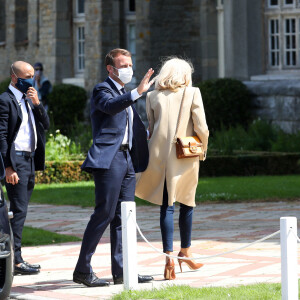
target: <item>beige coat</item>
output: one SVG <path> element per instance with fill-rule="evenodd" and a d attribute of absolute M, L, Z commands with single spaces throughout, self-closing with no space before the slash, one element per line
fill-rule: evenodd
<path fill-rule="evenodd" d="M 150 133 L 149 150 L 150 155 L 148 168 L 137 178 L 136 195 L 140 198 L 146 200 L 155 204 L 162 205 L 164 183 L 166 179 L 168 194 L 168 204 L 171 205 L 176 201 L 192 207 L 195 206 L 195 194 L 198 182 L 199 162 L 198 158 L 177 159 L 176 154 L 176 147 L 173 141 L 175 133 L 179 111 L 184 89 L 183 88 L 175 92 L 168 90 L 161 91 L 155 90 L 147 94 L 146 103 L 146 107 Z M 200 139 L 203 143 L 205 151 L 207 147 L 209 133 L 206 121 L 204 109 L 199 88 L 189 87 L 186 90 L 178 137 L 191 136 L 197 134 Z"/>

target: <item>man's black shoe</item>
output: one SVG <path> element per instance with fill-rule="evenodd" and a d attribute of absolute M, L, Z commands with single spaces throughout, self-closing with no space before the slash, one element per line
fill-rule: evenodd
<path fill-rule="evenodd" d="M 37 269 L 41 269 L 41 266 L 38 264 L 31 264 L 25 261 L 22 263 L 24 264 L 31 268 Z"/>
<path fill-rule="evenodd" d="M 73 281 L 76 283 L 83 284 L 89 287 L 96 287 L 109 286 L 110 284 L 109 282 L 101 279 L 96 276 L 95 273 L 84 273 L 76 271 L 74 271 L 73 276 Z"/>
<path fill-rule="evenodd" d="M 138 275 L 138 283 L 145 283 L 153 280 L 153 277 L 151 276 L 143 275 L 145 276 L 141 275 Z M 115 285 L 118 284 L 123 284 L 123 276 L 113 276 L 113 280 Z"/>
<path fill-rule="evenodd" d="M 14 275 L 32 275 L 37 274 L 41 271 L 38 269 L 29 267 L 29 266 L 23 263 L 22 262 L 19 266 L 15 265 Z"/>

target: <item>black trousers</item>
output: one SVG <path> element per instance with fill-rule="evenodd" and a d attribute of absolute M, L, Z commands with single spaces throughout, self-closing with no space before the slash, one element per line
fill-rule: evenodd
<path fill-rule="evenodd" d="M 34 158 L 21 156 L 16 156 L 16 162 L 17 170 L 14 170 L 18 173 L 19 180 L 18 184 L 14 185 L 10 184 L 6 182 L 5 184 L 9 201 L 10 201 L 10 209 L 13 213 L 13 217 L 11 220 L 11 225 L 14 237 L 15 257 L 15 264 L 23 263 L 23 259 L 21 253 L 21 246 L 22 234 L 25 221 L 27 213 L 28 204 L 35 184 L 35 173 Z"/>

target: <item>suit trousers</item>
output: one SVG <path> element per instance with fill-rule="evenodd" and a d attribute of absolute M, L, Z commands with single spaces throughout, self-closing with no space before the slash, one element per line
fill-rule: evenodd
<path fill-rule="evenodd" d="M 14 185 L 5 182 L 8 198 L 10 202 L 10 209 L 13 213 L 13 218 L 10 220 L 14 238 L 15 258 L 15 264 L 23 263 L 23 259 L 21 253 L 21 246 L 22 234 L 25 221 L 27 213 L 28 204 L 35 184 L 35 171 L 34 158 L 21 156 L 16 156 L 16 166 L 17 170 L 14 170 L 18 173 L 19 180 L 18 184 Z"/>
<path fill-rule="evenodd" d="M 84 233 L 82 244 L 77 264 L 75 270 L 84 273 L 92 273 L 91 259 L 102 236 L 106 228 L 110 225 L 111 259 L 112 276 L 123 276 L 122 238 L 121 215 L 121 203 L 124 201 L 134 201 L 135 187 L 135 174 L 130 155 L 128 151 L 118 151 L 109 169 L 94 169 L 93 173 L 95 185 L 95 208 Z"/>

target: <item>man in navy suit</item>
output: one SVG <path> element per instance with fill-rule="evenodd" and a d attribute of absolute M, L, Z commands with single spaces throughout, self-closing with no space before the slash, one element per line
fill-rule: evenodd
<path fill-rule="evenodd" d="M 82 170 L 93 173 L 95 185 L 95 208 L 85 231 L 78 261 L 73 274 L 73 282 L 82 283 L 87 286 L 102 286 L 109 285 L 109 282 L 98 278 L 93 272 L 90 262 L 98 244 L 106 228 L 110 225 L 111 255 L 111 265 L 114 284 L 123 284 L 122 234 L 121 229 L 121 201 L 134 201 L 135 187 L 135 172 L 141 172 L 146 169 L 149 157 L 147 142 L 147 135 L 143 124 L 133 105 L 136 100 L 142 96 L 143 92 L 147 91 L 153 82 L 150 78 L 154 72 L 150 68 L 137 88 L 126 93 L 124 85 L 130 82 L 133 74 L 132 67 L 132 61 L 130 52 L 124 49 L 114 49 L 106 55 L 105 61 L 108 77 L 105 81 L 96 85 L 91 98 L 91 116 L 93 135 L 93 144 L 88 153 L 87 157 L 82 166 Z M 138 275 L 138 283 L 152 281 L 152 276 L 144 276 Z"/>
<path fill-rule="evenodd" d="M 36 90 L 32 87 L 33 83 L 34 69 L 30 64 L 22 61 L 16 61 L 11 66 L 10 70 L 11 78 L 11 82 L 6 92 L 0 94 L 0 151 L 2 155 L 5 167 L 6 175 L 6 180 L 5 184 L 10 202 L 10 209 L 13 213 L 14 217 L 11 221 L 11 225 L 14 237 L 15 263 L 15 274 L 25 275 L 35 274 L 39 273 L 40 265 L 36 264 L 30 264 L 23 260 L 21 253 L 21 243 L 23 227 L 26 217 L 28 204 L 35 184 L 35 170 L 43 170 L 45 166 L 45 139 L 44 130 L 49 128 L 49 119 L 45 110 L 39 98 Z"/>

